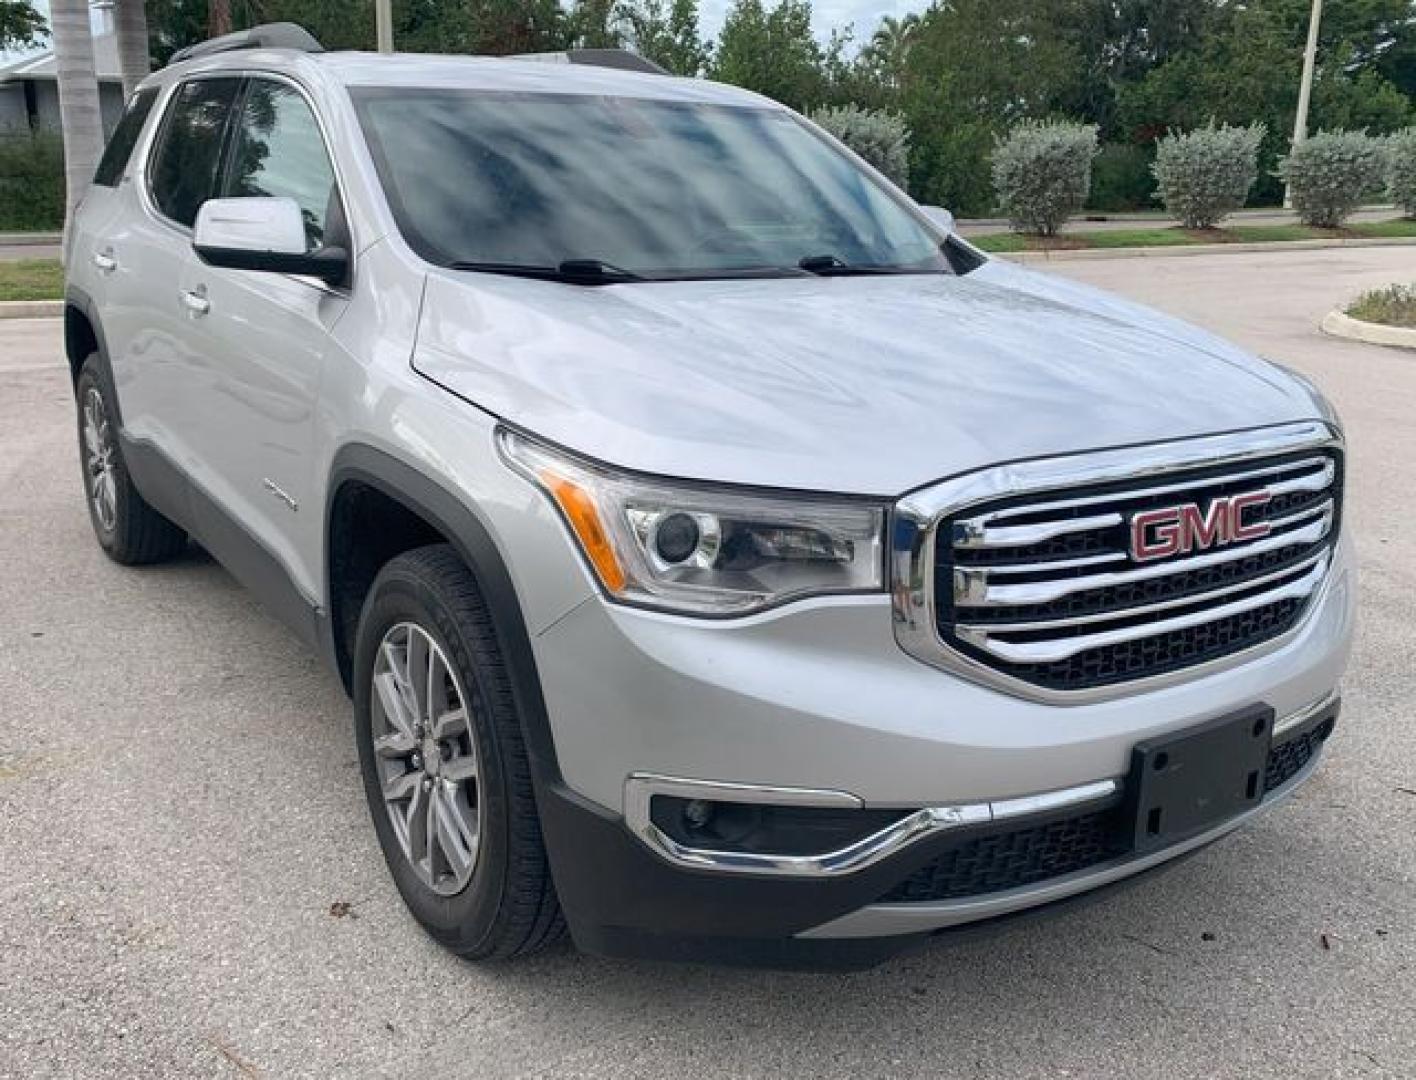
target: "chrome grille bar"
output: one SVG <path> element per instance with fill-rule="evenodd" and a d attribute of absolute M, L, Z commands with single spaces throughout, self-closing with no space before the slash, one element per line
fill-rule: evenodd
<path fill-rule="evenodd" d="M 1274 572 L 1226 586 L 1169 600 L 1084 615 L 1070 616 L 1042 620 L 994 622 L 973 624 L 959 623 L 954 627 L 960 637 L 1015 632 L 1059 630 L 1156 614 L 1160 612 L 1207 604 L 1228 596 L 1285 580 L 1309 570 L 1321 563 L 1325 565 L 1330 556 L 1325 548 L 1318 554 Z"/>
<path fill-rule="evenodd" d="M 1236 601 L 1157 621 L 1079 636 L 1031 642 L 1009 642 L 993 635 L 1012 629 L 1004 625 L 982 631 L 973 627 L 955 627 L 961 638 L 1009 662 L 1028 664 L 1056 662 L 1102 646 L 1142 639 L 1202 625 L 1295 598 L 1308 598 L 1320 584 L 1326 572 L 1328 559 L 1325 553 L 1321 560 L 1300 578 L 1278 588 Z M 1129 608 L 1115 615 L 1131 615 Z"/>
<path fill-rule="evenodd" d="M 1131 502 L 1215 486 L 1304 470 L 1317 470 L 1301 476 L 1265 484 L 1254 484 L 1275 496 L 1304 491 L 1321 491 L 1331 486 L 1335 478 L 1335 463 L 1329 458 L 1315 457 L 1263 468 L 1246 470 L 1215 477 L 1147 487 L 1127 492 L 1082 497 L 1041 500 L 1035 503 L 998 510 L 956 522 L 954 546 L 964 548 L 1010 547 L 1034 543 L 1064 535 L 1120 523 L 1120 513 L 1100 515 L 1092 518 L 1060 518 L 1052 521 L 1021 526 L 990 527 L 993 523 L 1030 515 L 1122 502 Z M 1023 530 L 1038 530 L 1033 536 Z"/>
<path fill-rule="evenodd" d="M 1269 535 L 1258 541 L 1229 547 L 1184 559 L 1169 560 L 1145 565 L 1133 570 L 1109 572 L 1083 576 L 1014 584 L 990 584 L 991 576 L 1000 573 L 1042 573 L 1051 569 L 1045 562 L 959 569 L 955 571 L 954 598 L 956 605 L 968 607 L 992 607 L 1046 604 L 1080 592 L 1141 582 L 1207 568 L 1292 546 L 1316 543 L 1326 536 L 1332 521 L 1332 501 L 1321 506 L 1322 517 L 1298 529 Z M 1305 510 L 1300 518 L 1311 516 Z M 1276 527 L 1284 522 L 1274 521 Z"/>

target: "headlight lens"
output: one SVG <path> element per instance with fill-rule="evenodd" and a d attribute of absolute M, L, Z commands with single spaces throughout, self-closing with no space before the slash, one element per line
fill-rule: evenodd
<path fill-rule="evenodd" d="M 883 591 L 884 505 L 793 493 L 769 494 L 638 477 L 579 460 L 506 430 L 499 433 L 499 447 L 509 465 L 537 485 L 556 504 L 605 590 L 617 600 L 678 612 L 707 615 L 741 615 L 812 594 Z"/>

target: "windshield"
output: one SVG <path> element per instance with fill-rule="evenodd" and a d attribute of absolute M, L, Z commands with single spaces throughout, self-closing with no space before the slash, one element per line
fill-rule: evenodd
<path fill-rule="evenodd" d="M 790 113 L 781 110 L 608 97 L 385 88 L 354 91 L 355 105 L 400 228 L 408 241 L 425 259 L 443 265 L 506 272 L 524 268 L 575 270 L 577 280 L 611 281 L 820 273 L 948 273 L 938 240 L 903 202 Z"/>

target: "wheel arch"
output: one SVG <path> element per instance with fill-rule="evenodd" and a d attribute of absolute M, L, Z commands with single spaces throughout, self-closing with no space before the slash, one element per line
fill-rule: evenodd
<path fill-rule="evenodd" d="M 80 373 L 89 356 L 97 355 L 99 374 L 114 410 L 120 429 L 122 425 L 122 412 L 112 371 L 110 357 L 101 321 L 96 314 L 96 306 L 90 296 L 80 288 L 71 285 L 66 288 L 63 317 L 65 353 L 71 376 L 71 386 L 76 387 Z"/>
<path fill-rule="evenodd" d="M 324 524 L 327 649 L 347 691 L 352 689 L 352 638 L 349 633 L 350 619 L 356 626 L 359 612 L 347 610 L 352 597 L 342 596 L 339 578 L 345 539 L 340 533 L 352 525 L 345 516 L 352 492 L 371 491 L 425 524 L 429 532 L 427 542 L 445 541 L 452 546 L 472 574 L 492 614 L 499 647 L 511 677 L 514 697 L 521 717 L 532 766 L 537 778 L 559 784 L 560 775 L 539 677 L 520 601 L 506 561 L 486 525 L 466 503 L 437 481 L 393 455 L 364 443 L 351 443 L 336 452 L 329 474 Z"/>

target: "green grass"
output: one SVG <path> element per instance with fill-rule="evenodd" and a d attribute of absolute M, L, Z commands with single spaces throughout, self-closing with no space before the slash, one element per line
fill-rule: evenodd
<path fill-rule="evenodd" d="M 63 294 L 63 270 L 58 260 L 53 259 L 34 260 L 0 261 L 0 301 L 25 301 L 59 299 Z"/>
<path fill-rule="evenodd" d="M 992 233 L 969 237 L 970 241 L 987 252 L 1004 253 L 1032 250 L 1107 249 L 1244 242 L 1260 243 L 1339 238 L 1416 238 L 1416 219 L 1402 218 L 1387 221 L 1358 223 L 1339 230 L 1319 229 L 1297 224 L 1244 226 L 1207 230 L 1188 230 L 1176 227 L 1071 232 L 1049 239 L 1023 236 L 1015 233 Z"/>
<path fill-rule="evenodd" d="M 1362 295 L 1348 307 L 1347 313 L 1355 319 L 1398 327 L 1416 329 L 1416 285 L 1406 286 L 1394 285 L 1387 288 L 1370 291 Z"/>

